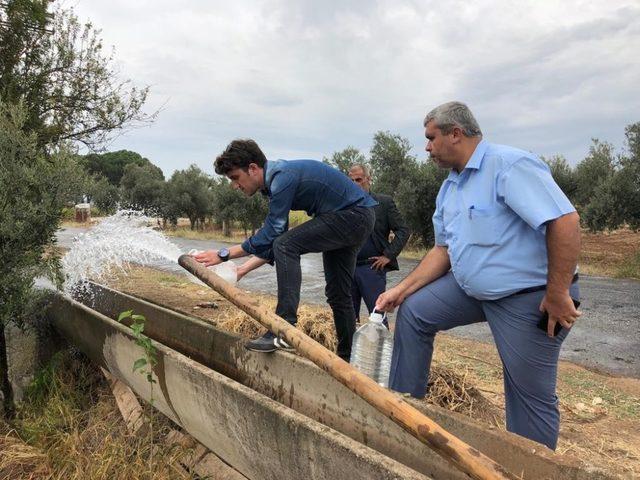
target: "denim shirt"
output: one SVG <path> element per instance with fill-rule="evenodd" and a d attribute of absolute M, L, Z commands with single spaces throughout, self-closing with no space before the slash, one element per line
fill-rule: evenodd
<path fill-rule="evenodd" d="M 264 189 L 262 193 L 269 197 L 269 211 L 262 228 L 254 235 L 243 242 L 241 247 L 248 253 L 271 260 L 271 248 L 274 240 L 288 229 L 289 211 L 294 210 L 303 210 L 311 217 L 356 207 L 372 207 L 378 204 L 370 196 L 341 172 L 319 161 L 313 160 L 267 161 L 264 168 Z"/>
<path fill-rule="evenodd" d="M 531 153 L 511 147 L 489 143 L 483 140 L 479 143 L 462 172 L 452 171 L 441 187 L 436 200 L 436 208 L 433 218 L 436 245 L 447 247 L 453 274 L 461 288 L 469 295 L 480 300 L 496 300 L 525 288 L 547 284 L 548 263 L 546 241 L 546 223 L 576 210 L 554 180 L 547 165 Z"/>

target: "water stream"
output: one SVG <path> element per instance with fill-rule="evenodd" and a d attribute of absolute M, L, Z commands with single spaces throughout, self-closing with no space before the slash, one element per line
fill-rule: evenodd
<path fill-rule="evenodd" d="M 177 263 L 178 257 L 183 253 L 180 248 L 170 241 L 163 234 L 148 226 L 153 224 L 152 219 L 136 211 L 120 210 L 114 215 L 103 220 L 93 228 L 74 237 L 69 249 L 61 261 L 65 277 L 65 293 L 72 294 L 82 291 L 87 292 L 88 280 L 99 281 L 119 272 L 126 272 L 132 264 L 157 267 L 173 270 L 180 270 Z"/>

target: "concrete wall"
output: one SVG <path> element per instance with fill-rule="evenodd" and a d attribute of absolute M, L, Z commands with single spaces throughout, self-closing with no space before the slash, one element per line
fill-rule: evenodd
<path fill-rule="evenodd" d="M 153 399 L 153 405 L 226 462 L 249 478 L 286 480 L 301 479 L 407 479 L 424 480 L 429 478 L 392 459 L 253 390 L 159 343 L 154 343 L 157 350 L 158 362 L 152 373 L 157 383 L 151 385 L 142 374 L 132 372 L 133 362 L 143 355 L 128 328 L 74 301 L 58 297 L 52 304 L 51 319 L 61 334 L 87 354 L 97 364 L 103 366 L 147 401 Z"/>

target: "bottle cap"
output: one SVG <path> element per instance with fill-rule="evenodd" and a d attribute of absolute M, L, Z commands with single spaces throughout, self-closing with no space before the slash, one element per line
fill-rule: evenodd
<path fill-rule="evenodd" d="M 377 323 L 382 323 L 384 319 L 385 314 L 381 312 L 375 310 L 370 314 L 369 321 Z"/>

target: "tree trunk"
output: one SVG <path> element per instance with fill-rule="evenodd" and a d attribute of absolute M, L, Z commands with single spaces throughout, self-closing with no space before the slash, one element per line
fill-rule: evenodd
<path fill-rule="evenodd" d="M 4 416 L 8 419 L 13 417 L 15 412 L 15 408 L 13 396 L 13 391 L 9 380 L 8 363 L 5 332 L 5 328 L 3 324 L 0 324 L 0 387 L 3 397 L 3 402 Z"/>
<path fill-rule="evenodd" d="M 230 222 L 226 220 L 223 220 L 223 235 L 227 237 L 230 237 L 231 235 L 230 226 Z"/>

